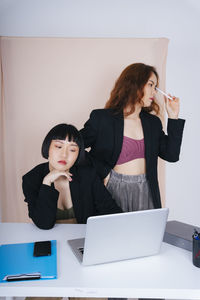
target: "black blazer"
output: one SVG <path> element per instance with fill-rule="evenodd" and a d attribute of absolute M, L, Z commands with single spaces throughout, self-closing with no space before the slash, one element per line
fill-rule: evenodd
<path fill-rule="evenodd" d="M 112 109 L 98 109 L 91 112 L 89 120 L 85 123 L 84 128 L 80 131 L 83 137 L 86 148 L 91 147 L 89 154 L 92 162 L 101 178 L 105 178 L 112 168 L 115 166 L 121 151 L 123 141 L 124 123 L 123 113 L 116 114 Z M 179 160 L 180 149 L 182 140 L 182 136 L 185 120 L 179 119 L 168 119 L 168 124 L 167 129 L 168 135 L 165 135 L 162 129 L 162 124 L 159 118 L 142 110 L 140 114 L 144 135 L 146 167 L 146 173 L 152 194 L 155 209 L 161 207 L 160 195 L 157 174 L 157 161 L 159 157 L 170 162 L 175 162 Z"/>
<path fill-rule="evenodd" d="M 75 166 L 70 169 L 70 171 L 73 175 L 73 179 L 70 183 L 70 188 L 73 207 L 76 219 L 78 223 L 86 223 L 88 217 L 101 214 L 120 213 L 123 211 L 119 208 L 101 181 L 94 168 L 90 166 L 83 166 L 81 167 Z M 49 186 L 42 183 L 43 179 L 49 172 L 49 163 L 44 163 L 37 166 L 22 177 L 23 181 L 22 186 L 25 197 L 25 201 L 28 205 L 29 217 L 32 219 L 36 226 L 42 229 L 49 229 L 53 227 L 56 221 L 57 204 L 59 193 L 54 187 L 54 185 Z"/>

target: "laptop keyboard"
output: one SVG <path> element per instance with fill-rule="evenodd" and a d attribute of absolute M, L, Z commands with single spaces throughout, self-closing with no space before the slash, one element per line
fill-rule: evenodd
<path fill-rule="evenodd" d="M 78 249 L 81 254 L 83 255 L 84 251 L 84 247 L 79 247 Z"/>

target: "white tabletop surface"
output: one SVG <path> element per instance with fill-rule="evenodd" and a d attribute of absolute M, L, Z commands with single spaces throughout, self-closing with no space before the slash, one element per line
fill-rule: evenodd
<path fill-rule="evenodd" d="M 14 223 L 0 223 L 0 244 L 31 242 L 42 240 L 57 240 L 58 274 L 58 279 L 52 280 L 46 280 L 0 283 L 0 297 L 9 297 L 16 296 L 23 297 L 27 296 L 76 297 L 105 297 L 148 298 L 187 299 L 200 299 L 200 269 L 192 265 L 192 253 L 188 251 L 163 243 L 159 255 L 136 259 L 94 266 L 84 267 L 80 264 L 72 252 L 67 243 L 68 239 L 83 237 L 85 232 L 85 225 L 56 224 L 54 228 L 50 230 L 40 230 L 34 224 Z"/>

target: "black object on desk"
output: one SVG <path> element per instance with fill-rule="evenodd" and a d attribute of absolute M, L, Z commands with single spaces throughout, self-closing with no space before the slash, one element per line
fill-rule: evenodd
<path fill-rule="evenodd" d="M 38 241 L 40 242 L 35 242 L 34 245 L 34 251 L 33 255 L 37 257 L 40 256 L 47 256 L 51 255 L 51 241 Z"/>
<path fill-rule="evenodd" d="M 200 233 L 195 230 L 195 232 L 192 237 L 193 237 L 193 263 L 196 267 L 200 267 Z"/>
<path fill-rule="evenodd" d="M 36 273 L 25 274 L 21 274 L 9 275 L 5 276 L 4 280 L 9 281 L 15 281 L 30 280 L 34 280 L 39 279 L 41 278 L 41 274 L 38 272 L 34 272 Z"/>

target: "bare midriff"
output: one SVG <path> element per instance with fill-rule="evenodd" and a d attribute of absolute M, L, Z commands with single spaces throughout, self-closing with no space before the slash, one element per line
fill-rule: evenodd
<path fill-rule="evenodd" d="M 121 174 L 130 175 L 136 175 L 145 174 L 146 172 L 146 166 L 145 159 L 143 158 L 138 158 L 140 159 L 135 159 L 125 163 L 118 165 L 114 165 L 116 166 L 112 169 L 116 172 Z"/>

